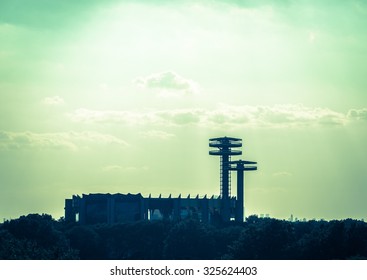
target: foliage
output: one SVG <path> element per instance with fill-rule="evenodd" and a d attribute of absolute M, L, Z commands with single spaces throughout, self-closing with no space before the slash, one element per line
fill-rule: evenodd
<path fill-rule="evenodd" d="M 349 219 L 340 221 L 322 221 L 290 222 L 281 220 L 251 216 L 243 223 L 222 223 L 206 224 L 193 219 L 189 219 L 178 222 L 162 221 L 143 221 L 110 225 L 105 224 L 89 225 L 81 225 L 77 223 L 67 223 L 62 219 L 56 221 L 49 215 L 30 214 L 11 221 L 7 221 L 0 225 L 0 259 L 137 259 L 141 260 L 158 259 L 304 259 L 367 259 L 367 226 L 366 222 Z"/>
<path fill-rule="evenodd" d="M 215 254 L 214 239 L 213 233 L 214 231 L 211 227 L 206 224 L 198 222 L 197 220 L 193 220 L 189 219 L 178 223 L 173 226 L 167 236 L 164 242 L 164 259 L 212 259 Z"/>
<path fill-rule="evenodd" d="M 18 219 L 7 221 L 0 227 L 0 259 L 73 259 L 77 258 L 77 254 L 75 250 L 70 247 L 68 241 L 63 233 L 59 231 L 55 228 L 56 223 L 50 215 L 45 215 L 31 214 L 26 216 L 22 216 Z"/>
<path fill-rule="evenodd" d="M 266 219 L 260 219 L 253 217 L 251 217 L 245 226 L 238 239 L 229 249 L 231 258 L 236 259 L 288 259 L 288 247 L 292 242 L 294 240 L 293 229 L 290 223 L 274 219 L 264 218 Z"/>

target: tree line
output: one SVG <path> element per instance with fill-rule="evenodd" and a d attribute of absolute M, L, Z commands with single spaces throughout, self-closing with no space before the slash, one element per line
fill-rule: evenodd
<path fill-rule="evenodd" d="M 61 219 L 57 221 L 47 214 L 30 214 L 0 224 L 0 259 L 99 259 L 131 259 L 140 260 L 183 259 L 187 260 L 196 259 L 248 259 L 252 260 L 263 259 L 273 260 L 282 259 L 316 260 L 321 259 L 367 259 L 367 223 L 358 220 L 348 219 L 344 220 L 292 222 L 269 218 L 248 217 L 244 223 L 222 223 L 210 224 L 202 223 L 194 219 L 189 219 L 178 222 L 166 221 L 142 221 L 110 225 L 105 224 L 89 225 L 80 225 L 76 223 L 68 223 Z"/>

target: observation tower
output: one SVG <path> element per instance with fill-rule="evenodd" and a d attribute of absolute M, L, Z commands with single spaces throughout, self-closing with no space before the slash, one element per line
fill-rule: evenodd
<path fill-rule="evenodd" d="M 231 156 L 235 156 L 243 154 L 241 150 L 233 150 L 233 148 L 238 148 L 242 147 L 242 139 L 238 138 L 227 137 L 213 138 L 209 139 L 209 147 L 217 149 L 209 151 L 209 155 L 220 156 L 220 194 L 222 202 L 221 209 L 221 216 L 224 221 L 229 221 L 231 215 L 229 202 L 231 193 L 230 172 L 230 164 Z"/>
<path fill-rule="evenodd" d="M 258 162 L 239 160 L 237 161 L 232 161 L 228 164 L 230 164 L 229 170 L 233 171 L 237 171 L 237 195 L 235 211 L 235 220 L 239 222 L 243 222 L 244 220 L 244 171 L 253 171 L 257 170 L 257 166 L 254 165 Z M 246 165 L 251 165 L 249 166 L 244 166 Z"/>

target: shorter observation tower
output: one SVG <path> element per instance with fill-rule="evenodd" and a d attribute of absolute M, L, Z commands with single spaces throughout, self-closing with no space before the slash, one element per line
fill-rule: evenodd
<path fill-rule="evenodd" d="M 243 222 L 244 220 L 244 172 L 247 171 L 253 171 L 257 170 L 257 166 L 254 166 L 258 163 L 257 162 L 249 161 L 240 160 L 236 161 L 231 161 L 230 164 L 229 170 L 233 171 L 237 171 L 237 196 L 236 205 L 235 216 L 235 220 L 239 222 Z"/>

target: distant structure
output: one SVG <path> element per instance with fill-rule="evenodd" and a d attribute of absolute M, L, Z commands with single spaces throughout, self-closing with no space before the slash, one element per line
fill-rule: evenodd
<path fill-rule="evenodd" d="M 182 198 L 180 194 L 177 198 L 168 197 L 164 198 L 161 195 L 157 198 L 150 197 L 145 198 L 140 194 L 93 194 L 73 195 L 71 199 L 65 199 L 65 220 L 71 222 L 77 222 L 81 224 L 90 224 L 105 223 L 109 224 L 138 221 L 141 220 L 154 220 L 158 219 L 178 221 L 190 217 L 209 223 L 216 221 L 227 221 L 234 220 L 238 222 L 244 222 L 244 171 L 248 171 L 257 170 L 256 162 L 239 160 L 237 161 L 231 161 L 231 156 L 241 155 L 242 151 L 232 149 L 242 147 L 242 139 L 229 137 L 221 137 L 209 139 L 209 147 L 217 149 L 209 151 L 210 155 L 220 156 L 220 196 L 207 198 L 207 195 L 200 198 L 198 195 L 194 198 Z M 230 171 L 237 171 L 237 198 L 231 195 L 231 181 Z"/>
<path fill-rule="evenodd" d="M 231 156 L 240 155 L 243 153 L 239 150 L 232 150 L 232 148 L 237 148 L 242 147 L 242 139 L 237 138 L 225 137 L 221 137 L 219 138 L 213 138 L 209 139 L 209 147 L 218 149 L 209 151 L 209 155 L 220 156 L 220 193 L 222 201 L 221 210 L 221 215 L 224 220 L 230 220 L 231 215 L 230 210 L 229 200 L 231 191 L 230 185 L 230 181 L 229 164 Z"/>
<path fill-rule="evenodd" d="M 256 162 L 239 160 L 237 161 L 233 161 L 229 162 L 229 170 L 233 171 L 237 171 L 237 196 L 236 205 L 235 220 L 238 221 L 243 221 L 244 219 L 244 171 L 252 171 L 257 170 L 256 166 L 252 166 L 257 163 Z M 253 165 L 251 166 L 246 166 L 244 165 L 248 164 Z"/>
<path fill-rule="evenodd" d="M 145 198 L 140 194 L 132 194 L 91 194 L 75 195 L 70 199 L 65 199 L 65 220 L 82 224 L 90 224 L 105 223 L 110 224 L 143 220 L 169 220 L 178 221 L 190 217 L 194 218 L 207 223 L 212 222 L 216 219 L 221 219 L 220 212 L 221 198 L 212 196 L 211 198 L 197 196 L 193 198 L 188 197 L 182 198 L 181 195 L 176 198 L 168 197 L 164 198 L 160 196 L 157 198 L 150 197 Z M 230 200 L 231 207 L 235 208 L 235 197 Z"/>

